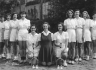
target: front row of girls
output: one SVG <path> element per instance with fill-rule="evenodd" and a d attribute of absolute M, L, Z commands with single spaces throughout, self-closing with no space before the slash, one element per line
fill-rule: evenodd
<path fill-rule="evenodd" d="M 65 20 L 64 21 L 64 26 L 66 29 L 68 33 L 69 37 L 69 44 L 68 48 L 69 46 L 69 53 L 68 51 L 69 58 L 68 56 L 69 60 L 69 63 L 74 64 L 75 61 L 82 61 L 84 55 L 84 59 L 86 60 L 89 60 L 90 59 L 90 55 L 92 55 L 95 60 L 96 58 L 96 13 L 93 14 L 93 19 L 90 19 L 90 17 L 87 11 L 83 11 L 82 16 L 81 18 L 80 15 L 80 11 L 78 10 L 77 9 L 74 13 L 73 10 L 68 10 L 67 15 L 68 18 Z M 81 53 L 83 52 L 84 54 Z M 92 46 L 93 44 L 93 48 Z"/>

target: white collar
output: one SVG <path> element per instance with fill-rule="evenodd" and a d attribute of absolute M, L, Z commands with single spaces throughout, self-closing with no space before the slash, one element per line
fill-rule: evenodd
<path fill-rule="evenodd" d="M 45 36 L 50 35 L 48 34 L 52 32 L 48 31 L 46 34 L 44 31 L 42 32 Z"/>
<path fill-rule="evenodd" d="M 35 36 L 39 34 L 36 33 L 33 35 L 30 33 L 31 36 Z"/>

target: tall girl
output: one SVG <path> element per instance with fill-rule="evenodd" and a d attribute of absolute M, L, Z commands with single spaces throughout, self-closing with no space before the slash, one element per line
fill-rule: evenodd
<path fill-rule="evenodd" d="M 68 33 L 63 31 L 63 25 L 64 24 L 60 23 L 58 25 L 58 30 L 54 35 L 54 41 L 56 42 L 54 42 L 56 46 L 55 48 L 55 52 L 56 54 L 57 60 L 60 58 L 62 58 L 64 61 L 63 65 L 66 66 L 67 66 L 67 61 L 66 63 L 67 58 L 68 54 L 67 56 L 68 50 L 68 44 L 69 38 Z M 62 64 L 61 65 L 62 67 Z"/>
<path fill-rule="evenodd" d="M 3 46 L 4 42 L 4 16 L 1 16 L 0 29 L 0 58 L 5 57 L 3 53 L 5 52 L 3 52 L 4 44 Z"/>
<path fill-rule="evenodd" d="M 75 19 L 74 19 L 76 24 L 77 24 L 76 30 L 76 34 L 77 44 L 76 49 L 78 52 L 77 51 L 78 55 L 77 53 L 75 61 L 76 60 L 77 61 L 81 61 L 82 59 L 82 51 L 81 53 L 82 49 L 82 45 L 83 41 L 84 30 L 82 29 L 84 29 L 84 25 L 85 23 L 84 19 L 80 17 L 80 12 L 81 11 L 77 10 L 75 12 Z"/>
<path fill-rule="evenodd" d="M 93 54 L 94 52 L 93 58 L 96 59 L 96 13 L 94 13 L 92 23 L 92 29 L 91 30 L 92 36 L 93 48 Z"/>
<path fill-rule="evenodd" d="M 73 16 L 73 10 L 68 10 L 67 14 L 67 18 L 64 22 L 64 26 L 66 27 L 69 37 L 69 54 L 68 59 L 69 57 L 69 63 L 74 64 L 75 55 L 75 51 L 76 39 L 76 30 L 75 32 L 76 28 L 76 24 L 77 25 L 74 21 Z"/>
<path fill-rule="evenodd" d="M 11 49 L 13 56 L 13 60 L 16 60 L 17 58 L 17 51 L 16 40 L 17 42 L 16 38 L 17 40 L 18 28 L 17 29 L 18 24 L 17 13 L 13 13 L 13 17 L 12 15 L 13 19 L 11 25 L 10 23 L 11 31 L 10 36 L 10 40 L 12 48 Z"/>
<path fill-rule="evenodd" d="M 39 39 L 41 47 L 40 49 L 39 56 L 39 60 L 42 65 L 48 65 L 48 66 L 52 64 L 54 61 L 54 49 L 52 43 L 53 39 L 53 35 L 49 30 L 50 25 L 49 24 L 48 22 L 44 22 L 43 27 L 43 31 L 40 35 L 40 41 Z"/>
<path fill-rule="evenodd" d="M 84 49 L 86 60 L 89 60 L 89 56 L 90 52 L 88 51 L 90 51 L 91 39 L 91 30 L 90 30 L 92 26 L 91 21 L 93 20 L 91 20 L 89 15 L 87 11 L 83 11 L 83 17 L 85 21 L 84 30 L 84 45 L 85 43 Z"/>
<path fill-rule="evenodd" d="M 18 34 L 18 41 L 20 50 L 20 54 L 21 62 L 20 60 L 21 63 L 26 61 L 26 37 L 28 33 L 28 29 L 30 28 L 30 20 L 26 19 L 26 14 L 23 10 L 23 12 L 21 12 L 21 19 L 19 20 L 18 27 L 18 31 L 19 29 Z"/>
<path fill-rule="evenodd" d="M 7 59 L 11 59 L 11 50 L 10 52 L 11 49 L 9 39 L 10 41 L 10 29 L 11 31 L 10 26 L 11 22 L 12 23 L 10 19 L 11 19 L 11 15 L 9 14 L 7 14 L 7 19 L 4 24 L 4 30 L 5 28 L 4 33 L 4 37 L 6 49 L 6 53 L 7 53 L 6 57 Z"/>

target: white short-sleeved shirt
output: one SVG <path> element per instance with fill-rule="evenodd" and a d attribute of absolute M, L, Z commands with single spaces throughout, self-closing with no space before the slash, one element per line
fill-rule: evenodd
<path fill-rule="evenodd" d="M 4 22 L 4 26 L 5 30 L 8 29 L 10 29 L 10 25 L 12 22 L 12 20 L 8 21 L 7 20 Z"/>
<path fill-rule="evenodd" d="M 10 25 L 11 29 L 12 27 L 13 29 L 18 27 L 19 20 L 18 19 L 16 20 L 12 20 L 12 23 Z"/>
<path fill-rule="evenodd" d="M 26 42 L 27 40 L 27 46 L 28 50 L 32 51 L 33 49 L 32 45 L 34 42 L 34 46 L 38 41 L 38 38 L 39 34 L 35 33 L 35 35 L 32 35 L 30 32 L 27 36 Z"/>
<path fill-rule="evenodd" d="M 1 31 L 4 27 L 4 22 L 0 22 L 0 29 Z"/>
<path fill-rule="evenodd" d="M 90 29 L 88 28 L 92 27 L 92 20 L 91 19 L 87 19 L 85 20 L 84 29 Z"/>
<path fill-rule="evenodd" d="M 44 31 L 42 33 L 46 36 L 50 35 L 48 34 L 51 33 L 51 36 L 53 42 L 53 32 L 52 34 L 49 30 L 46 34 Z M 41 41 L 41 34 L 40 32 L 38 40 Z"/>
<path fill-rule="evenodd" d="M 64 22 L 64 26 L 68 27 L 66 28 L 69 29 L 76 29 L 76 25 L 77 25 L 74 20 L 75 19 L 66 19 Z"/>
<path fill-rule="evenodd" d="M 27 29 L 29 26 L 30 28 L 30 20 L 26 19 L 22 20 L 21 18 L 18 23 L 18 28 L 20 32 L 20 33 L 24 33 L 28 32 Z"/>
<path fill-rule="evenodd" d="M 53 40 L 56 41 L 57 44 L 64 43 L 65 45 L 65 39 L 69 39 L 68 33 L 63 31 L 61 35 L 59 32 L 54 33 L 54 35 Z"/>
<path fill-rule="evenodd" d="M 77 20 L 77 18 L 73 19 L 75 20 L 75 24 L 77 24 L 77 28 L 83 28 L 84 23 L 85 25 L 85 20 L 82 18 L 80 16 Z"/>
<path fill-rule="evenodd" d="M 92 26 L 92 40 L 96 40 L 96 21 L 92 20 L 92 24 L 91 22 Z"/>

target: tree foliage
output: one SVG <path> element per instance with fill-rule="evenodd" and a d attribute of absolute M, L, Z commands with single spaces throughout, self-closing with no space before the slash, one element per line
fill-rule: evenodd
<path fill-rule="evenodd" d="M 19 4 L 18 0 L 1 0 L 0 3 L 0 14 L 4 14 L 11 13 L 11 11 L 12 11 L 14 7 L 18 6 Z"/>
<path fill-rule="evenodd" d="M 69 9 L 73 9 L 74 10 L 79 9 L 82 13 L 82 11 L 87 10 L 89 13 L 91 17 L 93 13 L 96 9 L 96 0 L 51 0 L 50 5 L 51 5 L 51 9 L 49 11 L 49 17 L 53 19 L 58 19 L 58 21 L 63 21 L 66 17 L 66 13 Z"/>

